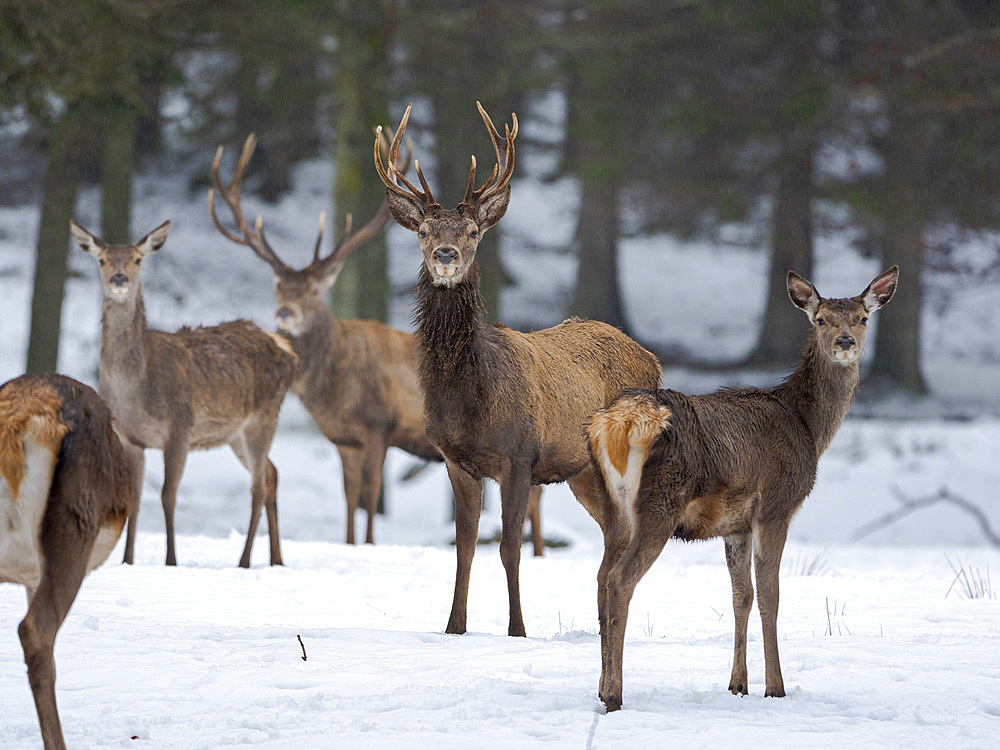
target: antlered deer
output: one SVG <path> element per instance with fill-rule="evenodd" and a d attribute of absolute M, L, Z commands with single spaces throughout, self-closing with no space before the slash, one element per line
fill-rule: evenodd
<path fill-rule="evenodd" d="M 291 387 L 326 438 L 336 446 L 341 459 L 347 506 L 346 543 L 355 544 L 355 512 L 360 502 L 367 511 L 366 543 L 372 543 L 376 502 L 381 488 L 386 451 L 391 445 L 426 460 L 442 461 L 441 454 L 427 437 L 423 421 L 423 399 L 417 381 L 413 336 L 373 320 L 339 320 L 333 316 L 325 300 L 349 254 L 380 232 L 391 215 L 385 203 L 366 225 L 352 234 L 350 225 L 331 253 L 322 257 L 320 253 L 324 221 L 322 217 L 311 263 L 300 270 L 283 263 L 266 239 L 259 220 L 252 229 L 244 217 L 240 195 L 240 178 L 256 147 L 256 138 L 252 133 L 246 140 L 228 187 L 224 185 L 218 171 L 223 151 L 220 145 L 211 169 L 214 188 L 208 195 L 209 212 L 218 230 L 232 242 L 248 247 L 272 268 L 277 309 L 275 315 L 277 330 L 290 341 L 300 363 Z M 229 231 L 216 215 L 214 200 L 216 190 L 228 206 L 240 234 Z M 537 492 L 533 493 L 531 513 L 536 554 L 542 553 Z"/>
<path fill-rule="evenodd" d="M 735 694 L 747 694 L 746 642 L 748 618 L 754 595 L 749 565 L 753 554 L 765 655 L 765 696 L 785 696 L 777 645 L 778 570 L 790 520 L 813 487 L 817 464 L 845 417 L 859 380 L 859 367 L 869 315 L 892 299 L 898 279 L 897 265 L 873 280 L 859 297 L 823 299 L 809 281 L 789 271 L 786 288 L 793 303 L 806 313 L 813 327 L 796 370 L 776 389 L 723 389 L 712 394 L 691 396 L 669 390 L 630 390 L 591 419 L 587 428 L 594 469 L 605 479 L 601 490 L 605 552 L 598 576 L 598 598 L 602 651 L 602 673 L 598 695 L 610 711 L 621 707 L 624 630 L 633 590 L 672 536 L 691 541 L 723 536 L 732 585 L 736 627 L 734 659 L 729 689 Z"/>
<path fill-rule="evenodd" d="M 143 448 L 162 449 L 164 461 L 164 480 L 161 495 L 167 535 L 166 565 L 175 565 L 174 515 L 177 491 L 188 451 L 228 444 L 251 475 L 251 513 L 247 538 L 239 565 L 247 568 L 262 506 L 267 510 L 271 565 L 282 565 L 277 522 L 277 471 L 267 457 L 282 401 L 293 377 L 297 359 L 288 341 L 243 319 L 208 327 L 184 328 L 172 333 L 148 329 L 141 289 L 140 265 L 144 258 L 164 246 L 171 223 L 166 222 L 133 245 L 106 244 L 71 220 L 71 232 L 82 249 L 99 261 L 103 295 L 101 354 L 99 368 L 99 393 L 108 403 L 141 467 Z M 124 562 L 132 563 L 141 481 L 140 471 L 128 525 Z"/>
<path fill-rule="evenodd" d="M 54 641 L 86 574 L 104 561 L 119 538 L 127 517 L 134 480 L 134 467 L 114 430 L 110 410 L 90 387 L 62 375 L 21 376 L 0 386 L 0 581 L 25 585 L 30 606 L 18 629 L 45 748 L 65 748 L 55 696 Z"/>
<path fill-rule="evenodd" d="M 506 571 L 509 597 L 509 635 L 525 636 L 519 593 L 520 534 L 532 485 L 567 481 L 577 498 L 596 519 L 599 511 L 583 428 L 585 418 L 630 387 L 656 388 L 661 373 L 656 358 L 620 331 L 604 323 L 572 319 L 550 329 L 523 333 L 486 321 L 475 254 L 480 237 L 503 217 L 509 201 L 517 118 L 501 137 L 481 105 L 476 104 L 493 142 L 497 164 L 489 178 L 476 190 L 474 156 L 464 199 L 455 209 L 444 209 L 434 197 L 417 163 L 417 174 L 423 189 L 414 186 L 395 168 L 400 141 L 410 113 L 407 107 L 392 143 L 387 166 L 383 166 L 376 138 L 374 154 L 376 167 L 387 188 L 387 201 L 398 224 L 418 234 L 423 257 L 417 288 L 418 375 L 424 395 L 428 436 L 444 455 L 456 499 L 457 576 L 447 633 L 465 633 L 469 576 L 480 515 L 480 479 L 489 476 L 500 483 L 502 510 L 501 558 Z"/>

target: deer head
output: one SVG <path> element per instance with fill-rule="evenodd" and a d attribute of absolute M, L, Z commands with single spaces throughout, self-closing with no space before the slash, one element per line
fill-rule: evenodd
<path fill-rule="evenodd" d="M 820 352 L 824 353 L 833 361 L 844 364 L 851 364 L 857 362 L 863 350 L 869 315 L 887 303 L 895 292 L 899 270 L 894 264 L 890 269 L 873 280 L 861 295 L 850 298 L 826 299 L 820 296 L 813 284 L 793 271 L 789 271 L 787 277 L 787 291 L 792 302 L 806 313 L 816 332 Z"/>
<path fill-rule="evenodd" d="M 228 186 L 224 186 L 219 174 L 219 167 L 224 147 L 218 146 L 211 172 L 214 188 L 208 191 L 208 205 L 211 217 L 218 230 L 232 242 L 249 247 L 262 259 L 270 265 L 274 274 L 274 290 L 277 306 L 275 315 L 276 327 L 280 332 L 294 336 L 300 335 L 308 326 L 312 315 L 329 315 L 325 302 L 325 295 L 334 283 L 348 255 L 377 234 L 385 226 L 390 216 L 389 208 L 383 203 L 369 222 L 356 231 L 352 231 L 352 217 L 347 214 L 344 235 L 329 254 L 323 256 L 320 252 L 325 223 L 325 213 L 320 213 L 318 235 L 314 247 L 312 261 L 303 269 L 296 269 L 283 262 L 277 255 L 265 237 L 262 218 L 258 216 L 252 228 L 246 221 L 242 211 L 240 191 L 240 182 L 244 170 L 253 154 L 257 142 L 254 134 L 250 134 L 246 139 L 232 178 Z M 223 225 L 215 212 L 214 197 L 216 190 L 229 207 L 240 234 L 233 233 Z M 406 165 L 409 160 L 409 148 Z"/>
<path fill-rule="evenodd" d="M 72 235 L 83 250 L 97 259 L 100 269 L 104 298 L 119 304 L 134 299 L 141 288 L 139 266 L 146 256 L 157 251 L 164 245 L 170 230 L 170 222 L 166 221 L 133 245 L 117 244 L 109 244 L 94 236 L 71 219 L 70 226 Z"/>
<path fill-rule="evenodd" d="M 504 216 L 510 199 L 510 181 L 514 164 L 514 140 L 518 131 L 517 116 L 512 114 L 512 127 L 505 124 L 505 133 L 501 137 L 481 104 L 477 100 L 477 107 L 490 134 L 496 155 L 496 166 L 481 187 L 475 188 L 476 159 L 473 155 L 465 196 L 455 209 L 445 209 L 435 199 L 416 161 L 416 170 L 422 190 L 411 184 L 396 166 L 400 140 L 408 121 L 410 106 L 405 111 L 389 151 L 388 165 L 383 167 L 377 138 L 374 153 L 376 169 L 387 188 L 387 202 L 394 218 L 403 227 L 418 234 L 424 264 L 434 285 L 453 287 L 464 279 L 473 262 L 481 236 Z"/>

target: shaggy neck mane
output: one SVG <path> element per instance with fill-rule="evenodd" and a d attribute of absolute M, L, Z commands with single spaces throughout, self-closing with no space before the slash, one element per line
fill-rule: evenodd
<path fill-rule="evenodd" d="M 420 376 L 426 382 L 428 378 L 452 374 L 463 367 L 476 363 L 476 343 L 481 332 L 487 328 L 485 306 L 480 290 L 479 266 L 474 261 L 464 279 L 452 288 L 434 285 L 426 266 L 421 265 L 416 292 L 417 302 L 415 317 L 420 356 Z"/>
<path fill-rule="evenodd" d="M 846 416 L 859 380 L 859 364 L 860 358 L 849 364 L 833 362 L 819 350 L 815 328 L 806 341 L 803 357 L 795 371 L 789 375 L 783 383 L 773 390 L 774 394 L 790 405 L 801 417 L 812 433 L 816 443 L 818 456 L 825 451 Z"/>

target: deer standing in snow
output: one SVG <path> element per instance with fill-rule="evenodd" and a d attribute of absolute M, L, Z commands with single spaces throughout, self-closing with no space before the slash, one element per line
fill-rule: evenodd
<path fill-rule="evenodd" d="M 605 552 L 598 576 L 598 598 L 603 666 L 598 694 L 610 712 L 621 707 L 624 634 L 629 604 L 635 587 L 671 537 L 694 541 L 722 536 L 732 584 L 735 619 L 735 648 L 729 691 L 740 695 L 748 692 L 746 657 L 747 624 L 754 593 L 750 571 L 753 556 L 765 654 L 765 696 L 785 696 L 779 661 L 776 623 L 778 608 L 778 571 L 789 523 L 813 486 L 818 462 L 846 416 L 859 379 L 859 367 L 869 316 L 891 299 L 898 283 L 897 265 L 874 279 L 859 297 L 824 299 L 807 279 L 789 271 L 786 288 L 793 303 L 805 312 L 813 326 L 796 370 L 777 388 L 722 389 L 712 394 L 691 396 L 670 390 L 630 390 L 591 418 L 587 428 L 594 470 L 604 478 L 601 490 Z"/>
<path fill-rule="evenodd" d="M 265 237 L 261 220 L 251 227 L 244 217 L 239 189 L 242 175 L 255 150 L 256 138 L 252 133 L 246 140 L 229 185 L 225 186 L 218 172 L 223 151 L 220 145 L 211 169 L 214 188 L 208 195 L 209 212 L 217 229 L 232 242 L 248 247 L 272 268 L 277 309 L 275 315 L 277 331 L 288 339 L 299 358 L 299 366 L 291 387 L 326 438 L 336 446 L 341 460 L 347 508 L 346 543 L 355 544 L 355 512 L 359 504 L 367 510 L 366 543 L 374 543 L 373 531 L 376 503 L 381 487 L 386 450 L 394 446 L 425 460 L 442 461 L 442 455 L 427 437 L 423 419 L 423 398 L 418 385 L 413 335 L 373 320 L 339 320 L 331 312 L 325 300 L 348 256 L 383 229 L 391 214 L 385 203 L 366 225 L 352 233 L 349 223 L 344 235 L 328 255 L 320 255 L 324 221 L 322 216 L 311 263 L 299 270 L 282 262 Z M 536 555 L 540 555 L 543 543 L 537 489 L 532 496 L 531 516 Z M 238 235 L 226 228 L 216 214 L 214 196 L 217 191 L 229 208 L 238 229 Z"/>
<path fill-rule="evenodd" d="M 163 450 L 164 478 L 161 496 L 166 528 L 166 565 L 176 565 L 174 519 L 177 491 L 188 451 L 228 445 L 251 474 L 251 513 L 247 538 L 239 565 L 247 568 L 262 506 L 267 511 L 271 565 L 282 565 L 277 520 L 277 472 L 268 455 L 282 401 L 292 380 L 297 359 L 288 341 L 245 320 L 230 321 L 215 326 L 180 329 L 173 334 L 148 328 L 141 289 L 140 263 L 163 246 L 171 225 L 167 221 L 133 245 L 107 244 L 71 220 L 71 231 L 79 246 L 99 262 L 103 297 L 99 388 L 141 466 L 144 447 Z M 136 521 L 142 480 L 140 470 L 129 516 L 124 562 L 132 564 Z"/>
<path fill-rule="evenodd" d="M 525 636 L 519 593 L 520 534 L 532 485 L 567 481 L 577 498 L 595 518 L 600 518 L 583 427 L 586 417 L 609 403 L 627 387 L 656 388 L 661 376 L 656 358 L 619 330 L 601 322 L 572 319 L 552 328 L 526 333 L 487 323 L 475 255 L 480 236 L 502 219 L 509 203 L 517 120 L 501 136 L 480 104 L 476 103 L 494 145 L 496 165 L 482 187 L 475 188 L 476 161 L 473 157 L 465 196 L 455 209 L 444 209 L 435 199 L 417 163 L 416 170 L 422 188 L 414 187 L 396 167 L 399 147 L 411 109 L 406 109 L 391 145 L 387 166 L 383 165 L 376 137 L 374 153 L 376 168 L 386 186 L 387 201 L 397 223 L 418 235 L 423 260 L 417 286 L 417 319 L 418 374 L 425 401 L 426 433 L 444 455 L 456 500 L 457 575 L 447 633 L 465 633 L 469 579 L 481 510 L 480 483 L 487 476 L 500 484 L 502 511 L 501 558 L 506 571 L 509 599 L 509 636 Z"/>
<path fill-rule="evenodd" d="M 54 641 L 86 574 L 103 562 L 117 542 L 129 511 L 136 467 L 115 433 L 109 409 L 90 387 L 62 375 L 21 376 L 0 386 L 0 580 L 26 586 L 29 608 L 18 629 L 44 745 L 48 749 L 65 747 L 55 696 Z"/>

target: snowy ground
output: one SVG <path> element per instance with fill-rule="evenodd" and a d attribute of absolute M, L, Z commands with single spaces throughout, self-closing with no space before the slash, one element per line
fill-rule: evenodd
<path fill-rule="evenodd" d="M 271 455 L 277 466 L 285 568 L 268 568 L 265 530 L 257 538 L 252 571 L 236 569 L 249 509 L 249 481 L 236 459 L 223 449 L 190 456 L 178 498 L 178 568 L 162 567 L 165 544 L 158 495 L 163 470 L 158 452 L 150 452 L 134 567 L 120 566 L 121 549 L 87 579 L 57 641 L 58 697 L 70 747 L 216 748 L 221 746 L 423 748 L 478 746 L 575 748 L 688 747 L 994 747 L 1000 728 L 1000 606 L 996 599 L 967 600 L 948 590 L 954 576 L 949 560 L 982 573 L 1000 568 L 1000 551 L 987 546 L 974 518 L 944 505 L 921 510 L 858 541 L 859 530 L 899 507 L 899 497 L 921 498 L 945 489 L 982 507 L 994 529 L 1000 528 L 996 488 L 1000 485 L 1000 291 L 990 286 L 961 290 L 955 279 L 930 279 L 939 295 L 925 309 L 926 372 L 935 394 L 926 419 L 848 419 L 821 463 L 817 487 L 793 523 L 782 572 L 780 644 L 787 699 L 764 699 L 760 619 L 752 615 L 749 654 L 751 695 L 740 699 L 727 693 L 733 632 L 730 586 L 720 543 L 670 544 L 635 592 L 626 640 L 623 712 L 605 716 L 596 695 L 600 664 L 594 582 L 601 552 L 600 532 L 562 485 L 543 494 L 545 536 L 569 544 L 521 561 L 522 595 L 528 639 L 508 639 L 505 583 L 496 545 L 481 546 L 473 571 L 468 635 L 445 636 L 455 565 L 444 472 L 435 466 L 405 484 L 398 480 L 413 462 L 400 452 L 389 455 L 389 515 L 376 521 L 377 547 L 344 546 L 344 505 L 335 450 L 317 434 L 295 398 L 287 400 Z M 173 218 L 172 238 L 144 270 L 149 320 L 163 329 L 244 315 L 270 327 L 270 273 L 264 264 L 214 235 L 201 195 L 185 194 L 182 175 L 137 180 L 136 233 Z M 711 340 L 713 356 L 732 359 L 749 346 L 756 320 L 699 306 L 699 284 L 709 283 L 747 311 L 762 304 L 763 256 L 747 248 L 680 246 L 664 238 L 635 239 L 623 248 L 623 289 L 640 333 L 668 345 L 694 347 Z M 520 283 L 505 294 L 505 307 L 538 320 L 555 319 L 574 275 L 567 255 L 524 256 L 515 243 L 531 224 L 531 206 L 574 208 L 573 191 L 565 185 L 545 186 L 528 178 L 515 182 L 507 263 Z M 23 369 L 37 213 L 28 208 L 0 208 L 0 382 Z M 0 585 L 0 748 L 37 747 L 38 729 L 15 630 L 25 610 L 22 589 Z M 94 261 L 73 248 L 60 370 L 94 384 L 99 343 L 99 289 Z M 297 194 L 273 208 L 248 201 L 247 212 L 264 214 L 272 241 L 289 262 L 307 262 L 317 215 L 328 199 L 329 168 L 314 162 L 297 170 Z M 816 282 L 824 294 L 856 294 L 880 269 L 828 241 L 820 244 Z M 407 286 L 417 274 L 412 236 L 392 231 L 394 286 Z M 723 382 L 717 373 L 669 372 L 671 386 L 708 391 Z M 499 501 L 490 487 L 480 531 L 487 538 L 499 528 Z M 80 199 L 79 219 L 96 230 L 97 196 L 88 189 Z M 545 244 L 565 243 L 570 227 L 549 223 Z M 396 325 L 407 326 L 410 303 L 402 297 L 393 308 Z M 953 405 L 976 419 L 959 421 L 938 418 Z"/>

